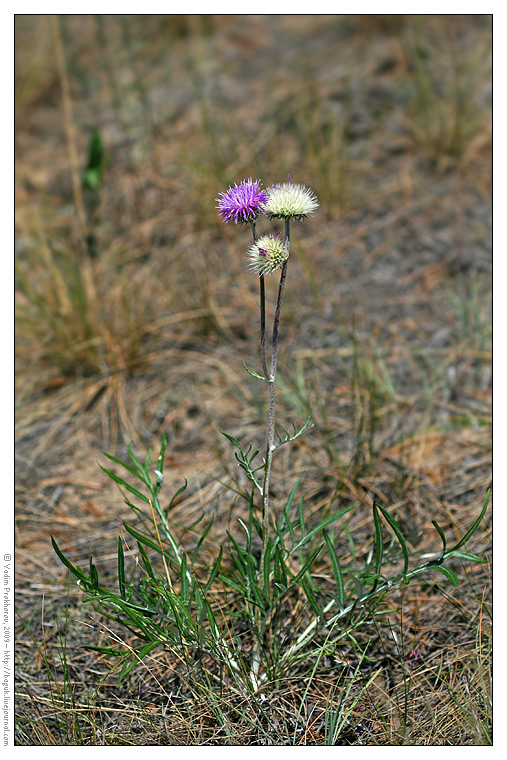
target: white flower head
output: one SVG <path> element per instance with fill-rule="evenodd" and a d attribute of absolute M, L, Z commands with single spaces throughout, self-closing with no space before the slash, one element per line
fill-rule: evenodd
<path fill-rule="evenodd" d="M 305 186 L 300 184 L 294 184 L 288 181 L 282 185 L 276 185 L 268 188 L 268 200 L 264 208 L 264 213 L 270 218 L 296 219 L 301 220 L 312 214 L 320 205 L 314 192 Z"/>
<path fill-rule="evenodd" d="M 282 240 L 278 237 L 280 233 L 272 236 L 264 235 L 252 245 L 251 245 L 247 251 L 248 266 L 250 270 L 258 274 L 259 276 L 271 274 L 283 266 L 289 255 L 288 251 Z"/>

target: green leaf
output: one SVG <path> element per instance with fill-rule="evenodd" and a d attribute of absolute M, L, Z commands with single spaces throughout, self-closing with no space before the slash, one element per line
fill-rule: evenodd
<path fill-rule="evenodd" d="M 111 479 L 141 500 L 149 505 L 150 499 L 147 497 L 135 488 L 131 486 L 118 476 L 100 465 L 99 466 Z"/>
<path fill-rule="evenodd" d="M 297 431 L 295 426 L 293 423 L 293 431 L 291 435 L 288 430 L 284 430 L 286 436 L 282 439 L 280 435 L 276 432 L 277 437 L 279 442 L 276 447 L 277 448 L 287 443 L 295 440 L 303 434 L 309 427 L 312 414 L 311 409 L 306 420 L 302 427 Z"/>
<path fill-rule="evenodd" d="M 62 563 L 67 567 L 77 580 L 81 581 L 85 586 L 90 586 L 90 580 L 81 569 L 71 563 L 65 556 L 58 546 L 52 535 L 50 535 L 51 540 L 53 548 Z"/>
<path fill-rule="evenodd" d="M 157 583 L 152 566 L 141 542 L 137 541 L 138 548 L 140 552 L 146 569 L 151 580 L 156 584 Z"/>
<path fill-rule="evenodd" d="M 253 371 L 248 368 L 243 358 L 243 361 L 244 367 L 249 374 L 255 378 L 258 379 L 269 382 L 268 378 L 264 377 Z"/>
<path fill-rule="evenodd" d="M 119 677 L 118 684 L 120 685 L 122 681 L 125 677 L 135 666 L 137 664 L 142 661 L 145 656 L 146 656 L 157 647 L 159 646 L 160 642 L 158 641 L 151 641 L 144 645 L 139 652 L 134 654 L 131 660 L 126 662 L 122 668 Z"/>
<path fill-rule="evenodd" d="M 284 558 L 284 553 L 282 549 L 279 545 L 275 545 L 274 562 L 274 568 L 273 575 L 275 583 L 284 591 L 288 588 L 289 584 L 287 570 Z"/>
<path fill-rule="evenodd" d="M 451 550 L 446 553 L 446 559 L 450 557 L 455 557 L 461 559 L 479 563 L 483 564 L 488 562 L 488 559 L 469 552 Z"/>
<path fill-rule="evenodd" d="M 157 470 L 161 473 L 163 473 L 165 453 L 166 449 L 167 441 L 167 435 L 165 431 L 164 432 L 162 438 L 161 446 L 159 456 L 157 462 Z"/>
<path fill-rule="evenodd" d="M 140 473 L 143 477 L 143 480 L 145 476 L 144 469 L 144 468 L 142 464 L 138 458 L 134 453 L 130 444 L 127 447 L 127 452 L 129 457 Z"/>
<path fill-rule="evenodd" d="M 308 584 L 304 578 L 301 578 L 299 584 L 303 590 L 312 608 L 317 616 L 322 619 L 322 611 L 319 606 Z"/>
<path fill-rule="evenodd" d="M 298 573 L 294 576 L 291 582 L 291 586 L 297 584 L 301 579 L 308 571 L 314 562 L 324 545 L 322 545 L 312 552 L 312 553 Z"/>
<path fill-rule="evenodd" d="M 345 606 L 345 590 L 342 572 L 335 548 L 333 543 L 326 530 L 324 530 L 323 533 L 326 544 L 331 562 L 337 588 L 337 597 L 341 609 Z"/>
<path fill-rule="evenodd" d="M 149 467 L 151 459 L 152 448 L 150 445 L 147 450 L 147 452 L 145 456 L 144 465 L 143 469 L 144 469 L 145 476 L 149 479 Z"/>
<path fill-rule="evenodd" d="M 125 469 L 131 474 L 135 477 L 140 480 L 144 483 L 144 478 L 132 467 L 123 461 L 118 458 L 111 455 L 103 451 L 103 455 L 115 463 L 121 466 Z"/>
<path fill-rule="evenodd" d="M 223 431 L 219 428 L 218 427 L 219 432 L 231 442 L 235 446 L 241 451 L 242 451 L 241 445 L 240 444 L 238 440 L 231 435 Z"/>
<path fill-rule="evenodd" d="M 436 570 L 445 576 L 452 585 L 456 587 L 460 584 L 457 576 L 455 572 L 449 568 L 443 565 L 433 565 L 432 569 Z"/>
<path fill-rule="evenodd" d="M 322 521 L 315 527 L 302 537 L 298 543 L 291 549 L 290 554 L 294 553 L 297 549 L 305 544 L 317 533 L 327 527 L 355 507 L 352 505 L 329 516 Z"/>
<path fill-rule="evenodd" d="M 148 546 L 156 551 L 160 554 L 162 553 L 159 545 L 152 539 L 126 523 L 124 523 L 124 526 L 128 533 L 129 533 L 141 543 L 146 546 Z"/>
<path fill-rule="evenodd" d="M 383 542 L 383 535 L 382 524 L 378 512 L 378 507 L 374 500 L 373 505 L 373 513 L 375 532 L 375 572 L 378 578 L 380 576 L 382 568 L 383 550 L 384 545 Z"/>
<path fill-rule="evenodd" d="M 221 563 L 223 551 L 223 547 L 220 545 L 219 553 L 214 563 L 211 571 L 207 581 L 202 591 L 203 596 L 205 596 L 211 587 L 213 582 L 219 571 Z"/>
<path fill-rule="evenodd" d="M 439 557 L 436 561 L 439 565 L 443 561 L 446 553 L 446 540 L 445 535 L 443 531 L 439 525 L 435 520 L 431 520 L 433 525 L 439 534 L 442 541 L 443 547 Z"/>
<path fill-rule="evenodd" d="M 490 495 L 490 490 L 488 490 L 485 502 L 480 513 L 478 517 L 462 539 L 454 546 L 449 551 L 456 551 L 468 541 L 470 537 L 474 534 L 483 518 L 486 512 L 488 506 Z"/>
<path fill-rule="evenodd" d="M 198 542 L 192 555 L 192 558 L 190 567 L 191 571 L 193 567 L 201 547 L 209 532 L 211 528 L 214 521 L 214 515 L 212 515 L 211 519 L 208 525 L 205 529 Z M 204 511 L 199 520 L 200 521 L 204 516 Z"/>
<path fill-rule="evenodd" d="M 96 568 L 92 560 L 92 556 L 90 556 L 89 561 L 90 575 L 90 579 L 91 583 L 95 589 L 99 589 L 99 584 L 98 573 Z"/>
<path fill-rule="evenodd" d="M 181 597 L 183 604 L 187 605 L 189 601 L 190 597 L 189 588 L 189 582 L 187 572 L 187 563 L 186 554 L 182 552 L 181 565 Z"/>
<path fill-rule="evenodd" d="M 186 490 L 187 486 L 187 481 L 188 480 L 184 479 L 184 483 L 176 492 L 173 496 L 166 509 L 165 510 L 165 515 L 167 516 L 169 512 L 172 507 L 174 502 L 178 496 Z"/>
<path fill-rule="evenodd" d="M 79 645 L 79 648 L 91 651 L 95 651 L 104 654 L 115 657 L 125 657 L 126 653 L 124 649 L 116 649 L 112 647 L 104 647 L 89 645 Z"/>
<path fill-rule="evenodd" d="M 126 600 L 126 594 L 125 589 L 126 585 L 125 580 L 124 557 L 123 545 L 122 544 L 121 538 L 119 535 L 118 540 L 118 581 L 119 585 L 120 595 L 123 600 Z"/>
<path fill-rule="evenodd" d="M 397 522 L 393 516 L 383 507 L 379 504 L 377 504 L 378 510 L 379 508 L 384 517 L 394 532 L 402 550 L 404 558 L 404 567 L 401 573 L 405 574 L 408 570 L 409 558 L 407 546 L 402 533 Z"/>

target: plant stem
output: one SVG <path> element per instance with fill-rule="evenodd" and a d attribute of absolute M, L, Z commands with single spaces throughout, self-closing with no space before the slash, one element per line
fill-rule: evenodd
<path fill-rule="evenodd" d="M 275 309 L 272 339 L 271 366 L 269 374 L 264 370 L 269 383 L 269 404 L 267 438 L 262 496 L 262 544 L 259 574 L 259 588 L 264 591 L 265 598 L 269 598 L 269 570 L 265 572 L 265 559 L 269 537 L 269 483 L 274 449 L 276 402 L 276 377 L 278 357 L 278 338 L 281 309 L 286 278 L 288 259 L 282 266 L 277 300 Z M 260 663 L 259 655 L 261 639 L 260 623 L 261 609 L 257 606 L 255 615 L 256 631 L 258 638 L 254 654 L 252 671 L 257 675 Z M 290 219 L 285 219 L 285 245 L 288 251 L 290 247 Z"/>
<path fill-rule="evenodd" d="M 266 355 L 265 336 L 265 288 L 264 275 L 261 274 L 259 278 L 260 292 L 260 354 L 263 373 L 267 380 L 269 378 Z M 250 221 L 253 235 L 254 243 L 257 242 L 256 228 L 255 221 Z"/>

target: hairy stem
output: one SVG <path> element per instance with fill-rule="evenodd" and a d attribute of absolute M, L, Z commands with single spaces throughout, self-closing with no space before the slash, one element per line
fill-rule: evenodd
<path fill-rule="evenodd" d="M 260 353 L 262 368 L 265 377 L 268 380 L 269 376 L 266 356 L 265 321 L 265 288 L 264 275 L 261 274 L 259 278 L 260 292 Z M 257 238 L 255 221 L 250 221 L 253 235 L 254 243 L 257 242 Z"/>
<path fill-rule="evenodd" d="M 264 566 L 269 536 L 269 485 L 274 448 L 276 405 L 276 377 L 278 357 L 278 340 L 281 309 L 286 278 L 288 259 L 282 266 L 277 300 L 275 309 L 272 339 L 271 366 L 269 375 L 265 372 L 269 385 L 269 401 L 267 439 L 262 494 L 262 543 L 259 576 L 259 586 L 265 592 L 265 596 L 269 599 L 269 568 L 266 574 Z M 260 662 L 259 656 L 261 637 L 260 625 L 261 611 L 257 606 L 255 618 L 258 640 L 254 653 L 253 668 L 254 674 L 258 673 Z M 290 241 L 290 220 L 286 219 L 285 224 L 285 246 L 289 251 Z"/>

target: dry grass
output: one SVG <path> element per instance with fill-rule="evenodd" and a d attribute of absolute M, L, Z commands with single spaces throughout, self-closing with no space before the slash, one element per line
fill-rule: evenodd
<path fill-rule="evenodd" d="M 304 474 L 305 503 L 312 514 L 355 503 L 349 525 L 359 555 L 368 551 L 373 497 L 393 509 L 416 551 L 433 550 L 438 539 L 430 521 L 436 518 L 448 533 L 463 534 L 481 507 L 490 479 L 491 332 L 490 185 L 490 17 L 332 16 L 74 16 L 18 16 L 16 21 L 17 443 L 17 607 L 22 618 L 16 651 L 18 744 L 393 744 L 460 745 L 490 743 L 490 580 L 488 566 L 456 568 L 462 583 L 457 591 L 442 593 L 443 585 L 418 585 L 391 597 L 393 613 L 377 627 L 366 659 L 358 665 L 357 648 L 349 640 L 335 658 L 301 664 L 262 699 L 245 704 L 224 684 L 221 690 L 184 678 L 181 666 L 163 651 L 132 672 L 119 689 L 111 663 L 78 647 L 123 635 L 81 604 L 78 590 L 68 587 L 48 541 L 50 531 L 76 562 L 93 554 L 103 573 L 113 572 L 116 539 L 128 510 L 96 466 L 102 448 L 121 456 L 130 440 L 142 450 L 168 432 L 167 475 L 169 490 L 187 477 L 190 487 L 173 511 L 175 524 L 183 527 L 204 510 L 216 518 L 210 542 L 217 544 L 235 524 L 239 505 L 210 475 L 232 484 L 240 477 L 218 427 L 243 440 L 263 438 L 264 392 L 241 368 L 257 362 L 257 292 L 242 262 L 249 231 L 225 228 L 217 220 L 213 199 L 227 184 L 252 175 L 271 182 L 288 174 L 314 188 L 323 204 L 317 217 L 297 228 L 282 323 L 280 370 L 280 421 L 303 422 L 311 405 L 315 428 L 281 453 L 273 477 L 274 499 L 281 503 L 299 475 Z M 90 161 L 94 128 L 104 148 L 91 185 L 82 179 Z M 473 551 L 488 555 L 490 523 L 476 536 Z M 318 571 L 327 579 L 332 571 L 324 562 Z M 268 282 L 268 305 L 274 301 L 273 283 Z M 294 600 L 294 616 L 306 614 Z"/>

